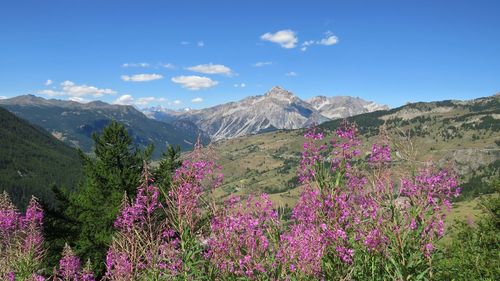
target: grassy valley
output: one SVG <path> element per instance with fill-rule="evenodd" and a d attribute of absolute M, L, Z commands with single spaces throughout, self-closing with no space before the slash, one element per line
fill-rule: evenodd
<path fill-rule="evenodd" d="M 398 108 L 359 115 L 347 119 L 357 124 L 363 144 L 362 151 L 370 151 L 371 145 L 378 137 L 380 128 L 384 127 L 391 141 L 397 143 L 409 138 L 413 146 L 404 149 L 413 153 L 412 157 L 421 164 L 432 161 L 441 166 L 453 166 L 462 179 L 464 199 L 493 191 L 490 180 L 499 175 L 500 143 L 500 94 L 489 97 L 466 102 L 458 101 L 450 101 L 409 104 Z M 244 137 L 216 143 L 212 147 L 220 157 L 219 161 L 225 174 L 224 196 L 234 193 L 247 194 L 258 192 L 268 192 L 277 205 L 293 204 L 299 192 L 295 172 L 299 162 L 302 148 L 304 130 L 289 130 Z M 335 130 L 342 120 L 337 120 L 321 124 L 321 127 L 328 131 Z"/>

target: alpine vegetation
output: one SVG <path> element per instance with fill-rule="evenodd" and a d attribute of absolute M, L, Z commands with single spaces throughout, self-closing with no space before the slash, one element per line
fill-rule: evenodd
<path fill-rule="evenodd" d="M 120 210 L 114 224 L 115 232 L 104 260 L 95 262 L 103 263 L 106 272 L 95 277 L 89 266 L 82 266 L 80 260 L 69 246 L 65 245 L 59 266 L 51 271 L 43 267 L 42 211 L 36 199 L 32 199 L 25 214 L 21 214 L 11 203 L 6 193 L 0 199 L 0 277 L 4 280 L 165 280 L 427 280 L 436 278 L 435 265 L 439 257 L 440 240 L 445 232 L 444 219 L 452 204 L 452 200 L 460 194 L 456 176 L 449 170 L 436 170 L 432 166 L 420 167 L 408 166 L 398 170 L 393 163 L 393 152 L 387 139 L 382 135 L 363 161 L 356 125 L 345 122 L 336 129 L 333 139 L 326 140 L 324 132 L 314 127 L 307 131 L 297 175 L 302 185 L 300 197 L 289 218 L 284 219 L 282 210 L 274 208 L 267 194 L 256 194 L 245 198 L 234 196 L 222 199 L 216 194 L 224 178 L 212 152 L 197 145 L 193 152 L 186 156 L 169 181 L 169 185 L 158 186 L 146 164 L 143 169 L 141 182 L 134 194 L 124 194 Z"/>

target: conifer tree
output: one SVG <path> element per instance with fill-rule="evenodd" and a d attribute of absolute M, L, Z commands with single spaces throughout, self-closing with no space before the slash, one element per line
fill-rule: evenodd
<path fill-rule="evenodd" d="M 153 174 L 156 184 L 160 189 L 160 194 L 168 194 L 168 192 L 175 170 L 181 166 L 182 162 L 180 159 L 180 146 L 176 146 L 168 145 L 166 151 L 162 152 L 162 157 L 157 168 L 153 172 Z"/>
<path fill-rule="evenodd" d="M 149 147 L 143 154 L 139 148 L 134 146 L 131 138 L 123 125 L 114 121 L 103 130 L 100 136 L 94 133 L 92 137 L 95 143 L 94 156 L 89 156 L 80 151 L 84 167 L 85 179 L 77 193 L 71 195 L 66 211 L 67 215 L 75 224 L 77 236 L 74 245 L 77 252 L 83 260 L 90 259 L 97 274 L 103 272 L 105 255 L 111 241 L 111 237 L 114 232 L 113 224 L 118 214 L 122 199 L 125 193 L 130 197 L 134 198 L 136 188 L 140 183 L 140 177 L 144 161 L 149 158 L 153 147 Z"/>

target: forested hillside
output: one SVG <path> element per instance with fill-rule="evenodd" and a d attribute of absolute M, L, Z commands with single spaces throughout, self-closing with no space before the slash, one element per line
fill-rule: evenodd
<path fill-rule="evenodd" d="M 52 201 L 51 186 L 56 185 L 72 189 L 82 177 L 80 158 L 76 150 L 64 144 L 40 128 L 31 124 L 0 107 L 0 191 L 7 191 L 17 205 L 24 209 L 32 194 L 44 201 Z"/>

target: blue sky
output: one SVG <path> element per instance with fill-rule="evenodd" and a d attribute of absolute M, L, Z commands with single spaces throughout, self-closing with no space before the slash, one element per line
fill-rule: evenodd
<path fill-rule="evenodd" d="M 360 1 L 356 0 L 220 1 L 142 1 L 16 0 L 0 2 L 0 96 L 7 97 L 28 94 L 64 99 L 93 100 L 133 104 L 140 106 L 161 105 L 173 108 L 187 107 L 200 108 L 241 99 L 249 95 L 263 94 L 274 85 L 280 85 L 304 99 L 319 95 L 344 95 L 357 96 L 395 107 L 410 101 L 424 101 L 450 99 L 467 99 L 490 95 L 500 92 L 500 0 L 426 0 Z"/>

